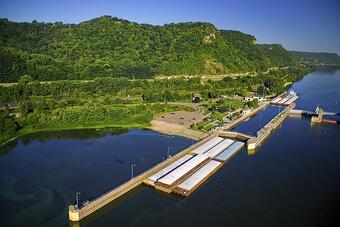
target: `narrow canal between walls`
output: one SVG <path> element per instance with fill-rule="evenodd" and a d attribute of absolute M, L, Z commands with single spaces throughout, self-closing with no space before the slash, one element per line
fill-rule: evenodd
<path fill-rule="evenodd" d="M 182 197 L 174 194 L 166 195 L 146 186 L 142 186 L 117 202 L 80 222 L 80 226 L 316 226 L 339 225 L 340 193 L 340 126 L 330 124 L 310 124 L 310 119 L 305 117 L 289 117 L 279 128 L 275 130 L 255 153 L 249 154 L 244 148 L 230 161 L 189 197 Z M 98 130 L 86 130 L 51 133 L 39 133 L 24 137 L 1 149 L 0 164 L 0 226 L 70 226 L 67 214 L 68 204 L 75 202 L 75 192 L 79 190 L 81 200 L 91 199 L 129 179 L 131 175 L 131 164 L 135 164 L 134 174 L 140 173 L 153 166 L 167 156 L 168 145 L 173 154 L 192 144 L 192 140 L 181 137 L 167 137 L 152 131 L 137 129 L 126 130 L 117 129 L 108 131 Z M 318 105 L 329 111 L 340 112 L 340 70 L 319 70 L 309 74 L 301 81 L 294 84 L 292 89 L 300 95 L 296 108 L 313 111 Z M 270 107 L 233 129 L 252 134 L 265 124 L 280 110 L 275 107 Z"/>

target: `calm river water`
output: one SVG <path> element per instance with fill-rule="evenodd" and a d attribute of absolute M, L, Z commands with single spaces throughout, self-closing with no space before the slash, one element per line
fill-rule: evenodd
<path fill-rule="evenodd" d="M 340 194 L 340 126 L 328 124 L 310 125 L 310 118 L 290 117 L 273 133 L 255 153 L 249 155 L 245 149 L 240 152 L 202 186 L 188 198 L 160 193 L 149 187 L 142 186 L 120 200 L 81 222 L 79 226 L 307 226 L 339 226 Z M 37 134 L 26 137 L 2 149 L 0 160 L 0 226 L 70 226 L 67 217 L 67 205 L 75 201 L 75 192 L 80 190 L 82 199 L 91 199 L 126 180 L 131 176 L 130 165 L 135 162 L 135 175 L 160 162 L 167 154 L 167 147 L 172 146 L 170 152 L 174 153 L 191 144 L 191 140 L 180 137 L 167 137 L 151 131 L 133 129 L 131 130 L 98 131 L 92 130 Z M 308 75 L 301 81 L 294 84 L 292 88 L 301 95 L 297 103 L 297 109 L 314 110 L 316 106 L 321 106 L 330 111 L 340 112 L 340 71 L 328 70 L 318 70 Z M 252 132 L 276 110 L 275 108 L 254 117 L 248 131 Z"/>

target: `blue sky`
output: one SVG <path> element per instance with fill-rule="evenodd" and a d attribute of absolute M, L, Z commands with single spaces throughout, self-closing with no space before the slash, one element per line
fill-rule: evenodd
<path fill-rule="evenodd" d="M 279 43 L 289 50 L 298 50 L 320 52 L 335 52 L 340 54 L 340 0 L 257 0 L 236 0 L 232 1 L 226 0 L 170 0 L 166 1 L 160 0 L 95 0 L 91 1 L 83 0 L 58 0 L 53 1 L 31 0 L 0 0 L 0 17 L 15 21 L 29 21 L 36 20 L 42 22 L 49 22 L 62 21 L 66 23 L 77 23 L 104 15 L 109 15 L 137 22 L 161 25 L 167 23 L 177 22 L 198 21 L 210 22 L 220 29 L 232 29 L 255 35 L 259 43 Z"/>

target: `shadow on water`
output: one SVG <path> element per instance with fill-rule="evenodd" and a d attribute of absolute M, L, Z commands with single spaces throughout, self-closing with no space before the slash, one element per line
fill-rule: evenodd
<path fill-rule="evenodd" d="M 87 140 L 99 138 L 108 135 L 121 135 L 128 132 L 129 130 L 130 129 L 122 128 L 103 128 L 99 129 L 81 129 L 77 130 L 57 131 L 37 132 L 30 134 L 24 136 L 20 138 L 23 142 L 24 144 L 28 144 L 33 140 L 37 140 L 40 142 L 45 142 L 49 140 L 50 139 L 70 139 Z"/>
<path fill-rule="evenodd" d="M 42 143 L 44 143 L 51 139 L 75 139 L 83 141 L 88 140 L 100 138 L 107 135 L 114 136 L 121 135 L 126 133 L 130 130 L 127 128 L 101 128 L 99 129 L 79 129 L 75 130 L 57 131 L 53 131 L 35 132 L 22 136 L 15 140 L 11 141 L 4 146 L 0 147 L 0 156 L 3 156 L 7 154 L 17 146 L 19 141 L 26 145 L 30 144 L 32 141 L 36 140 Z"/>
<path fill-rule="evenodd" d="M 0 158 L 0 209 L 7 211 L 0 213 L 0 226 L 51 226 L 69 226 L 68 215 L 68 205 L 74 203 L 75 197 L 75 192 L 81 192 L 81 200 L 90 200 L 119 185 L 129 179 L 131 175 L 131 163 L 136 163 L 135 174 L 139 174 L 160 162 L 167 153 L 167 148 L 171 145 L 170 154 L 174 154 L 187 147 L 191 144 L 191 140 L 181 137 L 165 137 L 154 131 L 139 129 L 119 129 L 84 130 L 78 130 L 34 133 L 12 142 L 2 148 Z M 141 191 L 140 187 L 110 205 L 88 220 L 92 220 L 104 213 L 113 206 L 115 210 L 122 200 L 126 201 L 137 192 Z M 85 225 L 89 223 L 85 219 Z"/>
<path fill-rule="evenodd" d="M 17 146 L 18 142 L 18 140 L 13 140 L 1 147 L 0 148 L 0 156 L 4 156 L 8 154 Z"/>

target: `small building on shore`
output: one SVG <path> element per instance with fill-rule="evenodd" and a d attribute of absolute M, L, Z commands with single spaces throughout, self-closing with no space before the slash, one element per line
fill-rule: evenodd
<path fill-rule="evenodd" d="M 193 101 L 191 102 L 198 103 L 201 101 L 201 94 L 194 94 Z"/>
<path fill-rule="evenodd" d="M 252 96 L 250 97 L 245 97 L 244 100 L 245 101 L 247 102 L 252 101 L 255 99 L 258 99 L 259 103 L 260 102 L 266 101 L 266 98 L 261 96 Z"/>

